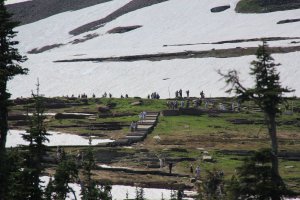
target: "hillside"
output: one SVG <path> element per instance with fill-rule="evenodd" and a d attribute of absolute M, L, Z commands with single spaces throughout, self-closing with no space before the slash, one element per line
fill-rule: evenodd
<path fill-rule="evenodd" d="M 208 96 L 227 96 L 224 91 L 224 85 L 216 71 L 217 69 L 226 70 L 234 68 L 239 70 L 246 86 L 252 82 L 248 75 L 249 63 L 255 58 L 252 54 L 262 38 L 267 38 L 272 49 L 275 60 L 283 65 L 279 69 L 282 79 L 282 83 L 296 89 L 295 95 L 300 96 L 300 87 L 298 79 L 300 75 L 299 64 L 300 34 L 299 9 L 290 10 L 259 14 L 246 14 L 236 13 L 235 8 L 239 0 L 153 0 L 149 1 L 127 0 L 114 0 L 108 1 L 100 0 L 78 1 L 78 5 L 66 3 L 69 1 L 47 1 L 47 7 L 39 0 L 35 0 L 6 5 L 12 12 L 19 13 L 19 19 L 24 19 L 23 24 L 18 27 L 19 34 L 17 38 L 20 42 L 19 50 L 30 59 L 23 65 L 31 70 L 29 75 L 17 77 L 9 83 L 9 88 L 14 97 L 30 95 L 37 78 L 40 80 L 42 92 L 48 96 L 75 95 L 82 93 L 101 95 L 105 92 L 109 92 L 118 97 L 122 94 L 145 97 L 156 90 L 163 98 L 173 97 L 175 90 L 181 89 L 185 90 L 189 89 L 192 96 L 199 96 L 199 92 L 203 89 Z M 219 6 L 226 6 L 226 10 L 220 11 Z M 29 8 L 20 12 L 24 6 Z"/>

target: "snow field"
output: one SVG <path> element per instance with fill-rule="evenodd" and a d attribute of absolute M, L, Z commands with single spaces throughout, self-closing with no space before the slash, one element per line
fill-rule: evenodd
<path fill-rule="evenodd" d="M 21 96 L 30 96 L 37 78 L 41 81 L 41 91 L 47 96 L 75 95 L 86 92 L 89 96 L 94 92 L 98 97 L 105 92 L 111 92 L 116 98 L 127 93 L 131 96 L 137 96 L 146 97 L 146 95 L 155 91 L 159 93 L 162 98 L 174 97 L 175 89 L 191 90 L 191 96 L 199 96 L 199 92 L 203 89 L 207 96 L 227 96 L 224 91 L 224 82 L 219 81 L 220 77 L 216 72 L 217 69 L 225 70 L 234 67 L 240 71 L 242 77 L 248 85 L 252 82 L 248 75 L 249 64 L 255 56 L 247 56 L 236 58 L 211 58 L 175 60 L 166 60 L 158 62 L 143 61 L 133 62 L 96 63 L 88 62 L 66 63 L 52 63 L 56 60 L 77 58 L 102 57 L 193 50 L 204 50 L 256 46 L 261 42 L 251 42 L 215 45 L 209 44 L 203 44 L 188 46 L 173 46 L 163 47 L 163 45 L 216 42 L 227 40 L 267 37 L 296 37 L 300 35 L 300 23 L 276 24 L 279 20 L 298 18 L 300 9 L 261 14 L 239 14 L 234 12 L 234 8 L 238 0 L 218 0 L 214 1 L 206 0 L 171 0 L 126 14 L 107 24 L 102 28 L 76 36 L 70 36 L 68 32 L 82 25 L 104 17 L 126 4 L 131 0 L 115 0 L 86 8 L 76 11 L 61 13 L 34 23 L 18 27 L 19 33 L 17 39 L 21 42 L 20 47 L 21 52 L 25 53 L 30 50 L 48 45 L 62 43 L 67 45 L 34 55 L 27 55 L 29 60 L 22 65 L 30 69 L 29 75 L 17 77 L 9 83 L 9 89 L 12 93 L 14 98 Z M 282 67 L 279 68 L 283 84 L 296 89 L 295 95 L 299 96 L 300 85 L 298 79 L 300 74 L 298 64 L 300 60 L 299 52 L 273 55 L 277 62 L 282 63 Z M 118 26 L 130 26 L 133 25 L 142 25 L 142 27 L 133 31 L 121 34 L 106 34 L 107 31 Z M 99 37 L 74 45 L 68 43 L 76 39 L 82 38 L 88 34 L 99 34 Z M 290 42 L 299 40 L 271 41 L 269 46 L 296 46 Z M 211 8 L 228 4 L 232 5 L 230 9 L 219 13 L 210 13 Z M 164 78 L 171 78 L 163 82 Z"/>
<path fill-rule="evenodd" d="M 218 68 L 224 72 L 230 69 L 237 69 L 240 73 L 241 78 L 246 86 L 251 86 L 253 82 L 251 78 L 248 74 L 251 61 L 256 58 L 253 56 L 243 56 L 245 57 L 227 58 L 179 59 L 173 60 L 166 60 L 158 62 L 143 61 L 135 62 L 122 62 L 118 63 L 114 62 L 96 63 L 90 62 L 68 63 L 61 63 L 58 65 L 49 61 L 34 62 L 30 60 L 26 63 L 31 66 L 30 74 L 26 76 L 19 76 L 9 83 L 10 90 L 14 97 L 21 96 L 28 96 L 35 85 L 37 78 L 39 78 L 41 86 L 41 92 L 47 96 L 77 95 L 85 93 L 91 96 L 94 92 L 98 97 L 105 92 L 110 93 L 115 97 L 120 97 L 120 95 L 138 96 L 145 97 L 155 91 L 159 93 L 162 98 L 167 98 L 175 96 L 174 92 L 179 89 L 190 90 L 190 96 L 199 96 L 200 91 L 203 90 L 207 97 L 222 96 L 229 96 L 225 92 L 225 83 L 217 73 Z M 291 95 L 300 96 L 299 83 L 300 72 L 298 66 L 300 62 L 300 57 L 298 52 L 285 54 L 274 54 L 275 61 L 283 65 L 278 67 L 281 74 L 281 78 L 283 86 L 289 86 L 297 91 Z M 168 80 L 162 80 L 168 78 Z"/>
<path fill-rule="evenodd" d="M 136 187 L 131 186 L 117 185 L 112 185 L 112 188 L 111 192 L 113 199 L 114 200 L 124 200 L 126 197 L 126 193 L 128 193 L 129 200 L 130 199 L 134 199 L 135 197 L 136 191 Z M 170 197 L 171 191 L 166 189 L 148 188 L 144 188 L 144 192 L 146 200 L 147 199 L 156 200 L 160 200 L 162 196 L 162 194 L 165 199 L 170 199 Z M 80 194 L 81 190 L 79 184 L 70 183 L 69 185 L 75 192 L 77 199 L 80 200 L 81 198 Z M 40 179 L 45 182 L 41 185 L 45 186 L 48 184 L 49 178 L 48 176 L 44 176 Z M 67 200 L 72 200 L 74 199 L 73 194 L 68 194 L 68 196 Z"/>
<path fill-rule="evenodd" d="M 46 142 L 47 147 L 48 146 L 57 146 L 72 145 L 76 146 L 77 145 L 89 145 L 89 140 L 88 138 L 84 138 L 80 136 L 76 135 L 62 133 L 60 132 L 48 131 L 47 133 L 52 134 L 46 137 L 50 140 L 49 141 L 48 143 Z M 28 145 L 28 142 L 24 141 L 21 135 L 27 132 L 23 130 L 9 130 L 7 137 L 6 146 L 7 148 L 12 147 L 16 147 L 20 145 Z M 96 145 L 100 143 L 113 142 L 113 140 L 107 139 L 93 139 L 92 141 L 92 145 Z"/>

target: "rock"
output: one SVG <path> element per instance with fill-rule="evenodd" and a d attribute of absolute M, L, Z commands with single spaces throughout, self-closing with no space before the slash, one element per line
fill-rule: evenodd
<path fill-rule="evenodd" d="M 213 160 L 212 156 L 210 156 L 204 155 L 202 158 L 203 161 L 208 162 L 212 162 Z"/>
<path fill-rule="evenodd" d="M 190 181 L 191 183 L 195 183 L 196 181 L 196 179 L 195 178 L 191 178 Z"/>
<path fill-rule="evenodd" d="M 102 106 L 98 107 L 98 112 L 102 113 L 106 113 L 110 111 L 110 108 L 107 106 Z"/>
<path fill-rule="evenodd" d="M 221 6 L 212 8 L 211 11 L 211 12 L 216 13 L 217 12 L 221 12 L 226 10 L 230 8 L 230 5 L 224 5 L 226 6 Z"/>
<path fill-rule="evenodd" d="M 293 166 L 285 166 L 286 169 L 293 168 L 295 167 Z"/>

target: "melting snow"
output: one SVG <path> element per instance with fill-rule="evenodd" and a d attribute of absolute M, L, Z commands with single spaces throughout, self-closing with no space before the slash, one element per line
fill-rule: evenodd
<path fill-rule="evenodd" d="M 48 131 L 49 134 L 52 134 L 47 138 L 50 140 L 49 143 L 46 143 L 47 146 L 52 146 L 77 145 L 88 145 L 89 141 L 88 139 L 77 135 L 62 133 L 60 132 Z M 23 140 L 22 135 L 23 134 L 27 132 L 23 130 L 9 130 L 7 137 L 6 146 L 7 147 L 15 147 L 19 145 L 28 145 L 28 143 L 27 142 Z M 113 142 L 113 140 L 107 139 L 93 139 L 92 141 L 92 145 L 96 145 L 100 143 Z"/>
<path fill-rule="evenodd" d="M 261 42 L 250 42 L 214 45 L 210 44 L 202 44 L 187 46 L 173 46 L 163 47 L 163 45 L 205 43 L 229 40 L 268 37 L 298 37 L 300 33 L 300 23 L 277 24 L 279 20 L 298 18 L 300 14 L 300 9 L 260 14 L 241 14 L 233 11 L 238 0 L 173 0 L 147 7 L 124 15 L 96 30 L 76 36 L 69 35 L 69 31 L 85 24 L 102 18 L 128 3 L 131 0 L 114 0 L 109 2 L 70 12 L 61 13 L 33 23 L 18 27 L 19 34 L 17 38 L 20 42 L 20 49 L 24 54 L 32 49 L 54 44 L 64 44 L 66 45 L 38 54 L 31 54 L 27 55 L 29 59 L 23 66 L 31 69 L 28 76 L 19 76 L 9 82 L 9 89 L 15 97 L 30 95 L 37 78 L 40 80 L 42 92 L 47 96 L 56 96 L 86 93 L 90 96 L 94 93 L 99 97 L 105 92 L 110 92 L 116 97 L 126 94 L 144 97 L 148 94 L 155 91 L 159 93 L 162 98 L 174 97 L 174 92 L 179 89 L 190 90 L 190 96 L 199 96 L 199 92 L 203 90 L 207 96 L 227 96 L 224 87 L 224 81 L 219 81 L 220 77 L 216 72 L 217 69 L 225 70 L 231 68 L 241 70 L 241 77 L 248 86 L 251 82 L 248 75 L 250 62 L 254 59 L 254 56 L 246 56 L 234 58 L 199 58 L 166 60 L 155 62 L 146 61 L 130 62 L 97 63 L 89 62 L 67 63 L 52 63 L 56 60 L 64 59 L 113 56 L 196 50 L 224 49 L 239 47 L 255 47 Z M 299 52 L 283 54 L 274 54 L 275 61 L 283 64 L 279 68 L 283 84 L 296 89 L 295 95 L 300 96 L 299 71 L 300 56 Z M 121 34 L 107 34 L 108 30 L 120 26 L 130 26 L 132 25 L 142 25 L 140 29 Z M 291 41 L 299 42 L 299 39 L 269 42 L 270 46 L 296 46 Z M 77 44 L 70 44 L 73 40 L 83 38 L 88 34 L 98 34 L 99 36 L 85 42 Z M 210 8 L 223 5 L 230 5 L 231 9 L 218 13 L 211 13 Z M 169 80 L 163 80 L 166 76 Z"/>

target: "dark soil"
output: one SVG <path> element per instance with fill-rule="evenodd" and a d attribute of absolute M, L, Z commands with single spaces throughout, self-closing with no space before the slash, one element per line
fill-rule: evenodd
<path fill-rule="evenodd" d="M 63 46 L 65 44 L 54 44 L 52 45 L 47 45 L 43 47 L 39 48 L 35 48 L 27 52 L 30 54 L 35 54 L 42 53 L 49 50 Z"/>
<path fill-rule="evenodd" d="M 35 22 L 39 20 L 44 19 L 53 15 L 69 11 L 73 11 L 85 8 L 91 6 L 103 3 L 110 1 L 111 0 L 76 0 L 75 3 L 71 0 L 31 0 L 33 1 L 28 1 L 15 4 L 11 4 L 7 5 L 8 11 L 14 14 L 13 16 L 13 20 L 19 21 L 21 26 L 22 25 Z"/>
<path fill-rule="evenodd" d="M 101 27 L 107 23 L 112 21 L 123 15 L 134 11 L 145 7 L 151 6 L 155 4 L 161 3 L 166 1 L 168 0 L 132 0 L 132 1 L 103 18 L 89 23 L 81 26 L 69 32 L 72 35 L 78 35 L 83 33 L 89 31 L 95 30 Z"/>
<path fill-rule="evenodd" d="M 141 25 L 136 25 L 134 26 L 118 27 L 116 27 L 112 29 L 107 32 L 108 33 L 112 34 L 113 33 L 123 33 L 131 31 L 136 29 L 142 27 Z"/>
<path fill-rule="evenodd" d="M 215 13 L 220 12 L 222 12 L 230 8 L 230 5 L 224 5 L 226 6 L 221 6 L 215 7 L 211 9 L 211 12 Z"/>
<path fill-rule="evenodd" d="M 300 22 L 300 19 L 285 19 L 287 20 L 282 20 L 277 22 L 277 24 L 282 24 L 289 23 Z"/>
<path fill-rule="evenodd" d="M 238 43 L 250 42 L 261 41 L 263 40 L 268 42 L 269 41 L 274 41 L 287 40 L 296 39 L 300 39 L 300 37 L 267 37 L 265 38 L 258 38 L 244 39 L 228 40 L 215 42 L 209 43 L 195 43 L 177 44 L 163 45 L 164 47 L 173 46 L 189 46 L 205 44 L 217 44 Z"/>
<path fill-rule="evenodd" d="M 238 48 L 224 49 L 220 49 L 216 50 L 214 49 L 206 51 L 189 51 L 170 53 L 147 54 L 141 55 L 135 55 L 115 57 L 92 58 L 77 59 L 63 60 L 58 60 L 53 62 L 131 62 L 144 60 L 153 61 L 169 60 L 176 59 L 202 58 L 206 58 L 211 57 L 220 58 L 237 57 L 250 55 L 254 55 L 257 50 L 257 47 L 252 47 L 244 48 L 236 47 Z M 295 46 L 293 47 L 270 47 L 269 50 L 270 54 L 277 53 L 288 53 L 293 52 L 300 51 L 300 46 Z"/>

